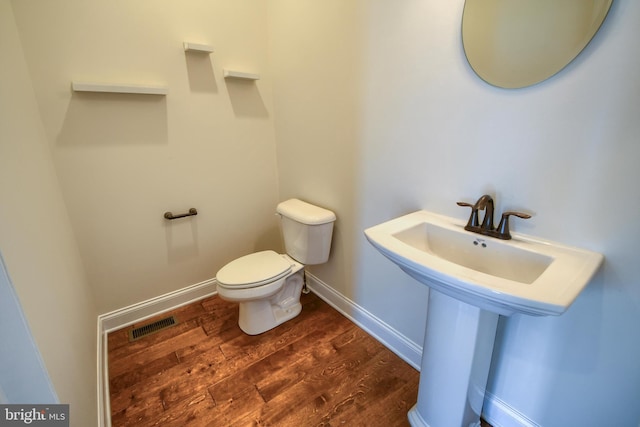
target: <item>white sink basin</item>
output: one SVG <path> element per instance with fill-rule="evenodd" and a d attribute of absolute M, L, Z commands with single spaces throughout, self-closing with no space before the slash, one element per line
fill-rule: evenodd
<path fill-rule="evenodd" d="M 601 254 L 515 233 L 511 240 L 500 240 L 464 230 L 465 222 L 426 211 L 418 211 L 389 221 L 365 230 L 366 237 L 378 250 L 415 279 L 456 299 L 492 312 L 507 316 L 516 313 L 540 316 L 547 315 L 560 315 L 566 310 L 591 279 L 604 259 Z"/>

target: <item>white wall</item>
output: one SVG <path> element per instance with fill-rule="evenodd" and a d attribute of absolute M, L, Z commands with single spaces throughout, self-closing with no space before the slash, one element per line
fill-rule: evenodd
<path fill-rule="evenodd" d="M 222 265 L 234 258 L 258 249 L 279 248 L 280 238 L 274 213 L 278 199 L 275 143 L 271 107 L 271 85 L 267 66 L 266 1 L 233 0 L 177 2 L 161 0 L 87 2 L 79 0 L 42 1 L 20 0 L 12 4 L 38 102 L 67 205 L 99 311 L 107 312 L 212 278 Z M 169 92 L 166 97 L 131 95 L 71 93 L 71 80 L 124 83 L 150 83 L 167 84 Z M 261 74 L 258 83 L 223 80 L 223 67 Z M 210 44 L 216 51 L 211 55 L 184 53 L 182 41 Z M 185 212 L 192 207 L 198 208 L 198 217 L 167 222 L 163 218 L 164 211 Z"/>
<path fill-rule="evenodd" d="M 96 424 L 96 311 L 61 192 L 28 74 L 10 1 L 0 0 L 0 52 L 2 59 L 0 76 L 0 250 L 36 344 L 39 349 L 60 402 L 70 404 L 72 426 L 87 426 Z M 22 379 L 27 386 L 21 396 L 31 395 L 33 404 L 42 394 L 28 386 L 35 387 L 41 382 L 30 383 L 26 374 Z M 11 347 L 11 340 L 3 334 L 2 345 L 16 353 L 20 346 Z M 19 363 L 14 366 L 3 365 L 3 369 L 20 369 Z M 17 390 L 5 390 L 7 399 Z M 23 354 L 24 362 L 35 355 Z"/>
<path fill-rule="evenodd" d="M 537 318 L 514 316 L 501 322 L 489 387 L 489 409 L 495 421 L 514 424 L 518 412 L 533 422 L 543 426 L 598 425 L 637 426 L 640 416 L 637 400 L 640 395 L 640 337 L 634 328 L 640 321 L 640 267 L 636 261 L 640 228 L 636 217 L 640 207 L 639 180 L 640 52 L 637 48 L 640 2 L 617 0 L 601 32 L 578 59 L 556 77 L 530 88 L 506 91 L 492 87 L 478 79 L 465 61 L 459 32 L 463 1 L 444 2 L 419 0 L 350 2 L 270 1 L 275 103 L 281 192 L 325 200 L 338 215 L 340 236 L 354 241 L 340 245 L 328 265 L 314 271 L 322 279 L 417 343 L 422 341 L 427 293 L 423 286 L 407 277 L 367 244 L 361 233 L 365 228 L 420 207 L 464 219 L 469 214 L 455 205 L 458 200 L 473 201 L 485 192 L 495 195 L 498 210 L 525 209 L 535 212 L 529 221 L 514 221 L 514 230 L 601 252 L 607 257 L 604 268 L 563 317 Z M 500 400 L 508 407 L 498 408 Z"/>
<path fill-rule="evenodd" d="M 29 402 L 33 404 L 39 404 L 60 403 L 39 350 L 27 322 L 3 260 L 0 253 L 0 336 L 5 344 L 0 347 L 0 404 Z"/>
<path fill-rule="evenodd" d="M 362 1 L 332 1 L 319 2 L 269 1 L 269 13 L 270 57 L 274 80 L 274 108 L 276 115 L 275 125 L 278 155 L 279 189 L 282 198 L 296 197 L 332 210 L 337 214 L 329 264 L 306 267 L 310 271 L 347 298 L 354 299 L 355 252 L 359 250 L 358 242 L 362 235 L 357 223 L 360 200 L 357 185 L 359 170 L 358 148 L 355 142 L 360 131 L 362 54 Z"/>

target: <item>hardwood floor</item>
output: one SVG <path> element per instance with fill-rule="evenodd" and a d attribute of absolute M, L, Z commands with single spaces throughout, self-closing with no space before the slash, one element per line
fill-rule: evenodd
<path fill-rule="evenodd" d="M 419 373 L 316 296 L 309 294 L 302 297 L 303 311 L 299 316 L 272 330 L 257 336 L 247 336 L 237 326 L 238 305 L 212 297 L 159 316 L 175 315 L 179 324 L 130 343 L 127 332 L 138 325 L 110 333 L 108 337 L 111 408 L 113 426 L 293 426 L 408 426 L 407 412 L 417 399 Z M 157 320 L 149 319 L 144 324 Z"/>

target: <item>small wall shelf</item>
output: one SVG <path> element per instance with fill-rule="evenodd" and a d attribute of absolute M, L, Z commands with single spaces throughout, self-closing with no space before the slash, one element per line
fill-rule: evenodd
<path fill-rule="evenodd" d="M 78 82 L 72 81 L 72 90 L 76 92 L 91 92 L 112 93 L 133 94 L 156 95 L 166 95 L 168 91 L 166 86 L 154 85 L 115 84 L 90 83 L 84 82 Z"/>
<path fill-rule="evenodd" d="M 223 71 L 224 78 L 229 78 L 249 80 L 258 80 L 260 79 L 260 75 L 258 74 L 243 72 L 233 70 L 225 69 Z"/>
<path fill-rule="evenodd" d="M 212 46 L 206 44 L 202 44 L 187 42 L 183 42 L 183 44 L 185 52 L 190 52 L 207 53 L 209 54 L 214 52 L 214 50 Z"/>

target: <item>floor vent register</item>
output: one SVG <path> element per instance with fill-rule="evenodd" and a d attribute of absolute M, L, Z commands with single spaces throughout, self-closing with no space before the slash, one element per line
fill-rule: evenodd
<path fill-rule="evenodd" d="M 173 316 L 169 316 L 171 317 L 164 318 L 149 324 L 136 328 L 129 331 L 129 342 L 134 341 L 173 326 L 177 324 L 177 319 Z"/>

